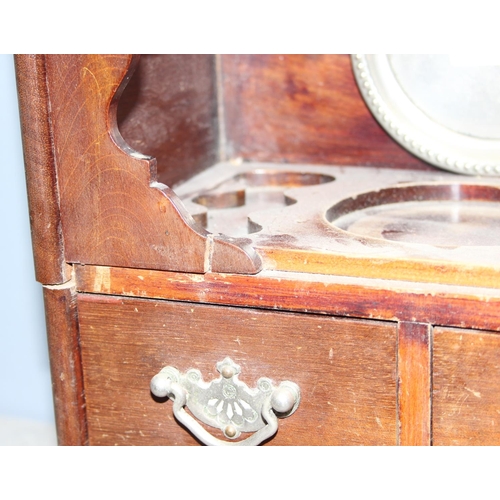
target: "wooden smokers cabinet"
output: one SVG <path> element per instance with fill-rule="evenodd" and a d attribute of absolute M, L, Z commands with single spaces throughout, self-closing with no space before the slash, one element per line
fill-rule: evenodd
<path fill-rule="evenodd" d="M 500 183 L 494 159 L 473 166 L 434 154 L 383 122 L 389 114 L 370 105 L 362 59 L 343 55 L 236 56 L 186 55 L 21 55 L 16 62 L 36 271 L 44 293 L 59 444 L 124 445 L 187 445 L 201 442 L 172 413 L 172 400 L 151 393 L 150 380 L 168 364 L 181 372 L 196 368 L 205 381 L 233 378 L 216 365 L 229 357 L 241 371 L 240 380 L 252 389 L 263 376 L 273 383 L 292 381 L 301 391 L 292 415 L 279 420 L 279 431 L 263 441 L 272 445 L 457 445 L 500 444 Z M 214 428 L 201 426 L 222 441 L 236 443 L 248 437 Z M 452 167 L 446 171 L 435 167 L 446 160 Z"/>

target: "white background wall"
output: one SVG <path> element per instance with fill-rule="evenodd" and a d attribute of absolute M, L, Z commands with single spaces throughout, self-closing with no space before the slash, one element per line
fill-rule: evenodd
<path fill-rule="evenodd" d="M 1 223 L 0 248 L 0 435 L 6 419 L 24 419 L 53 424 L 54 418 L 41 285 L 35 282 L 29 222 L 16 88 L 12 55 L 0 54 L 0 219 Z"/>

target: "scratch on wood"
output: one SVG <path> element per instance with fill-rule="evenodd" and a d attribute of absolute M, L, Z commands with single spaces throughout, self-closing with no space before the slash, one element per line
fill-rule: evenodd
<path fill-rule="evenodd" d="M 462 409 L 462 407 L 466 400 L 468 399 L 469 395 L 467 394 L 460 403 L 459 407 L 458 408 L 458 412 L 457 410 L 456 414 L 460 414 Z"/>
<path fill-rule="evenodd" d="M 474 395 L 475 397 L 480 398 L 481 398 L 481 393 L 477 391 L 475 391 L 466 387 L 463 388 L 468 391 Z"/>
<path fill-rule="evenodd" d="M 86 66 L 84 67 L 83 68 L 83 72 L 88 72 L 93 78 L 97 86 L 98 91 L 100 90 L 100 86 L 98 81 L 93 72 Z"/>

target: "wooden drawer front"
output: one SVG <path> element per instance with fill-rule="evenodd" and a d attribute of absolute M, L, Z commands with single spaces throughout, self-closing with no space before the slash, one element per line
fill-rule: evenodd
<path fill-rule="evenodd" d="M 500 334 L 447 328 L 434 328 L 433 366 L 433 445 L 500 445 Z"/>
<path fill-rule="evenodd" d="M 301 386 L 302 398 L 299 408 L 293 415 L 280 421 L 278 434 L 268 443 L 278 445 L 395 445 L 397 440 L 396 409 L 396 325 L 391 323 L 338 319 L 326 316 L 276 312 L 175 302 L 79 294 L 78 301 L 81 343 L 90 445 L 190 445 L 198 442 L 173 419 L 171 401 L 159 402 L 154 400 L 149 390 L 150 379 L 164 366 L 173 365 L 183 372 L 190 368 L 199 368 L 206 382 L 219 377 L 214 364 L 228 356 L 241 366 L 240 380 L 254 388 L 258 378 L 265 376 L 277 381 L 290 380 Z M 221 437 L 214 428 L 214 435 Z"/>

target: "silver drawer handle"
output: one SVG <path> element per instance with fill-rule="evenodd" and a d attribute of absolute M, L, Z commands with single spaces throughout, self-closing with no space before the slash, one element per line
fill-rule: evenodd
<path fill-rule="evenodd" d="M 269 378 L 259 378 L 256 389 L 251 389 L 237 378 L 242 368 L 227 357 L 216 365 L 221 376 L 209 383 L 203 381 L 200 371 L 192 368 L 182 375 L 175 367 L 167 366 L 152 378 L 150 385 L 151 392 L 158 397 L 168 397 L 173 399 L 173 412 L 176 419 L 190 430 L 194 436 L 207 445 L 258 445 L 275 434 L 278 429 L 278 417 L 283 418 L 295 413 L 300 401 L 300 390 L 297 384 L 287 381 L 281 382 L 277 388 Z M 228 439 L 236 439 L 244 432 L 255 432 L 244 440 L 234 442 L 221 440 L 213 436 L 192 417 L 184 408 L 185 406 L 200 421 L 210 426 L 220 429 Z"/>

